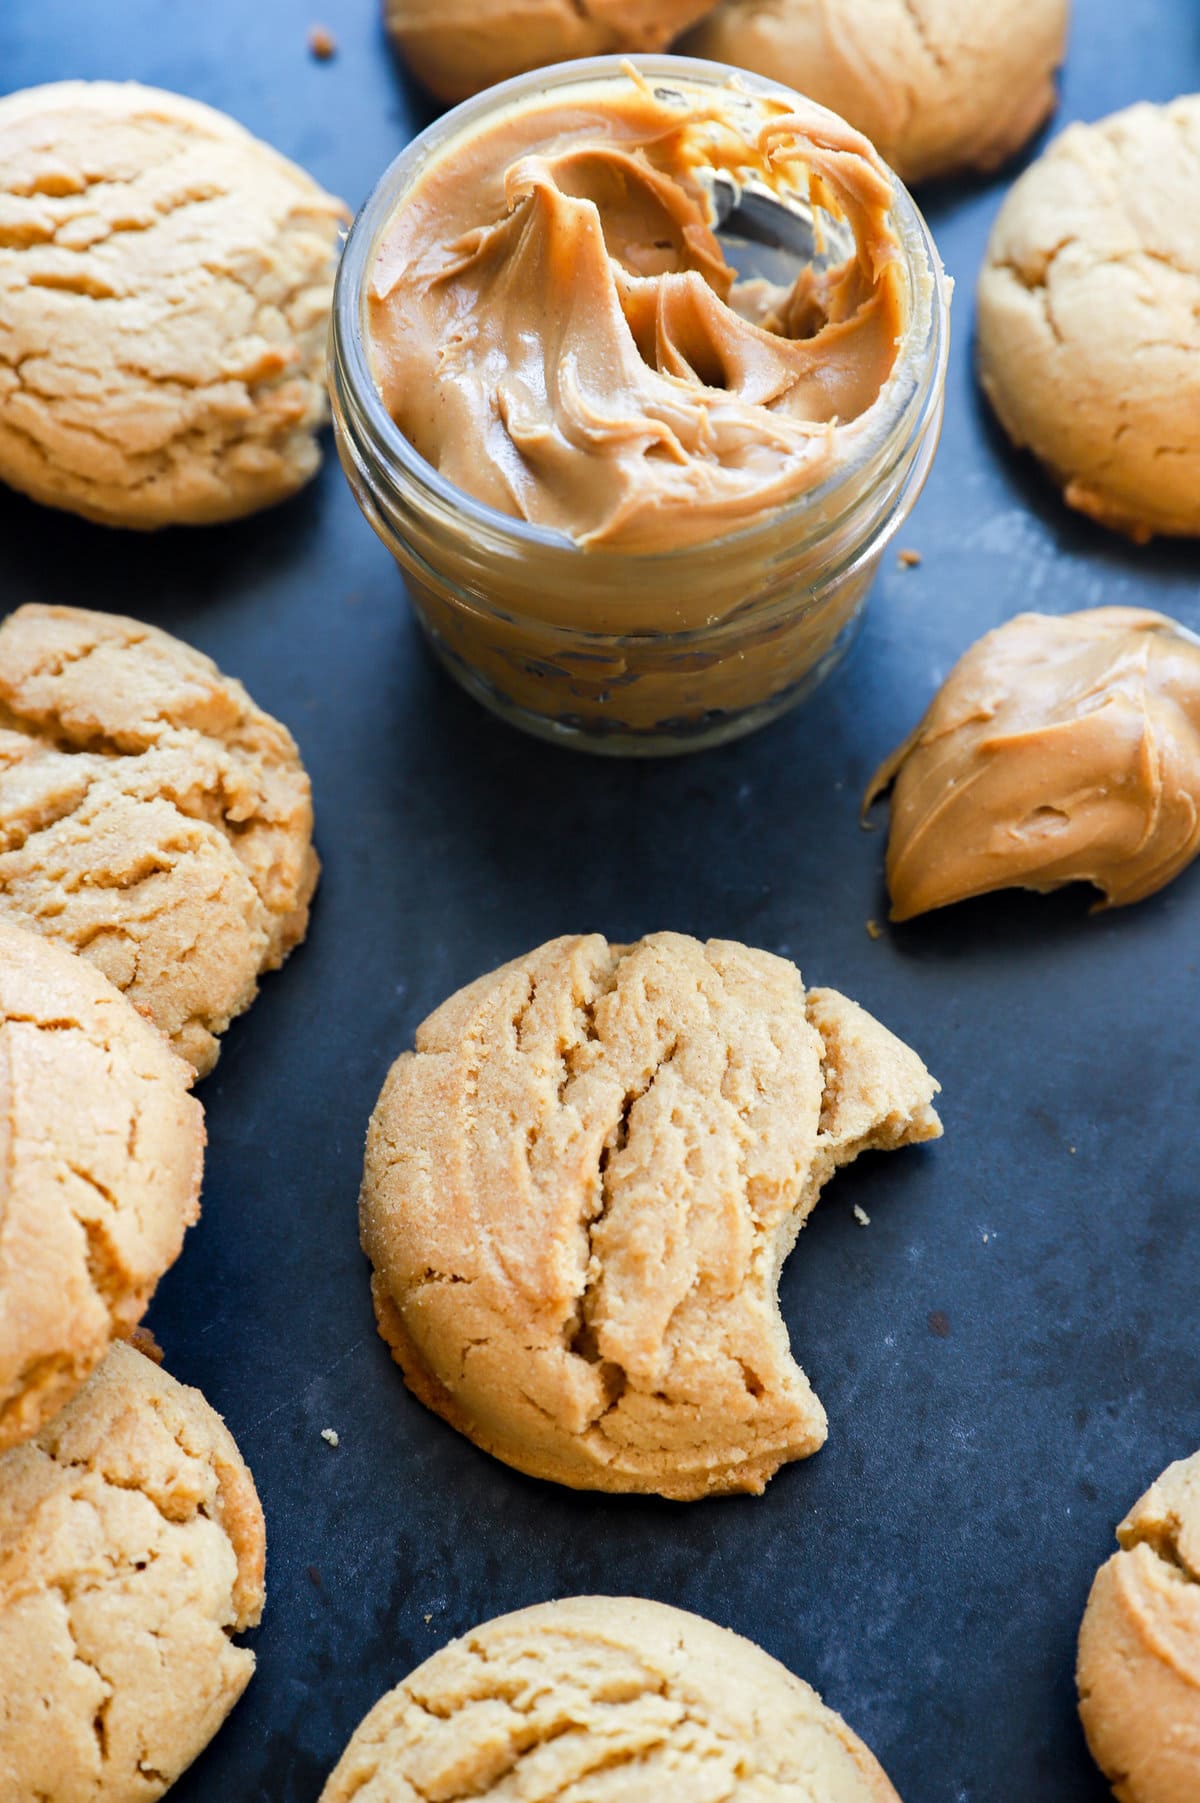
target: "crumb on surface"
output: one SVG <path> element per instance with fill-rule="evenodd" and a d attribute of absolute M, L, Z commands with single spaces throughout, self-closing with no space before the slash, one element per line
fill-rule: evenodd
<path fill-rule="evenodd" d="M 432 1614 L 427 1612 L 424 1616 L 424 1620 L 427 1625 L 432 1621 Z"/>
<path fill-rule="evenodd" d="M 136 1326 L 129 1338 L 129 1342 L 133 1348 L 161 1367 L 164 1361 L 164 1352 L 154 1333 L 145 1325 Z"/>
<path fill-rule="evenodd" d="M 936 1310 L 930 1312 L 927 1318 L 929 1329 L 936 1337 L 943 1338 L 949 1337 L 950 1331 L 950 1324 L 949 1317 L 942 1311 Z"/>
<path fill-rule="evenodd" d="M 873 940 L 878 940 L 882 937 L 883 929 L 877 920 L 873 918 L 869 918 L 866 922 L 866 930 L 869 937 Z"/>
<path fill-rule="evenodd" d="M 336 40 L 331 32 L 323 25 L 315 24 L 309 28 L 308 45 L 311 54 L 317 61 L 328 61 L 335 55 L 337 48 Z"/>
<path fill-rule="evenodd" d="M 336 1448 L 340 1442 L 340 1437 L 337 1431 L 331 1427 L 326 1427 L 321 1430 L 321 1438 L 325 1441 L 332 1447 Z"/>
<path fill-rule="evenodd" d="M 897 560 L 899 567 L 907 569 L 916 567 L 921 564 L 922 560 L 921 554 L 914 549 L 900 549 L 897 555 Z"/>
<path fill-rule="evenodd" d="M 866 1227 L 870 1225 L 870 1216 L 860 1204 L 856 1203 L 853 1206 L 854 1218 L 861 1227 Z"/>

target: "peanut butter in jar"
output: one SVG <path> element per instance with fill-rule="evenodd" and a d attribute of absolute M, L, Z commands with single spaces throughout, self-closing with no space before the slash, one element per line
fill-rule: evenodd
<path fill-rule="evenodd" d="M 425 630 L 455 675 L 493 708 L 533 730 L 617 751 L 675 751 L 744 732 L 801 698 L 844 648 L 885 542 L 907 514 L 931 461 L 941 417 L 948 290 L 923 220 L 869 144 L 839 119 L 795 95 L 715 65 L 665 58 L 573 64 L 508 83 L 459 108 L 414 142 L 388 173 L 350 234 L 335 303 L 332 385 L 342 459 L 364 509 L 401 564 Z"/>

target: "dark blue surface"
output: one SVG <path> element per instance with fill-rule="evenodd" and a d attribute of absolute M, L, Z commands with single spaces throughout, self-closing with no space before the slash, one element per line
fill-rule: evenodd
<path fill-rule="evenodd" d="M 805 711 L 742 745 L 673 763 L 617 766 L 524 741 L 461 698 L 420 651 L 395 572 L 331 462 L 304 498 L 251 523 L 147 539 L 109 532 L 0 496 L 0 604 L 36 599 L 132 611 L 198 643 L 294 728 L 314 779 L 324 875 L 309 940 L 233 1030 L 204 1096 L 210 1137 L 203 1217 L 150 1313 L 174 1373 L 200 1386 L 227 1417 L 256 1475 L 268 1514 L 269 1597 L 252 1688 L 210 1750 L 172 1794 L 184 1803 L 312 1803 L 351 1729 L 380 1692 L 455 1631 L 519 1604 L 585 1589 L 649 1594 L 696 1609 L 753 1637 L 819 1687 L 876 1749 L 907 1803 L 1097 1803 L 1109 1793 L 1090 1765 L 1074 1715 L 1073 1642 L 1091 1574 L 1110 1549 L 1113 1524 L 1161 1466 L 1200 1443 L 1200 1200 L 1196 1161 L 1199 868 L 1141 907 L 1089 918 L 1085 894 L 999 897 L 869 938 L 867 916 L 883 917 L 883 835 L 859 830 L 856 800 L 875 762 L 909 727 L 960 650 L 1023 606 L 1059 611 L 1112 601 L 1160 606 L 1200 629 L 1200 546 L 1128 548 L 1069 513 L 992 431 L 970 379 L 972 283 L 1007 178 L 928 189 L 922 197 L 958 292 L 945 435 L 929 487 L 902 541 L 923 554 L 919 569 L 886 568 L 849 661 Z M 795 957 L 809 979 L 843 987 L 916 1045 L 943 1082 L 946 1138 L 934 1148 L 866 1162 L 836 1180 L 785 1271 L 782 1298 L 795 1349 L 830 1411 L 828 1448 L 777 1477 L 764 1497 L 687 1506 L 573 1495 L 517 1476 L 478 1453 L 410 1399 L 375 1332 L 354 1219 L 363 1130 L 386 1067 L 430 1008 L 457 985 L 557 932 L 597 929 L 624 939 L 661 926 L 740 938 Z M 2 0 L 0 86 L 72 76 L 129 76 L 179 89 L 227 109 L 356 205 L 428 109 L 394 69 L 371 0 Z M 1193 0 L 1078 0 L 1061 120 L 1200 88 L 1200 18 Z M 335 31 L 338 57 L 318 66 L 305 49 L 315 19 Z"/>

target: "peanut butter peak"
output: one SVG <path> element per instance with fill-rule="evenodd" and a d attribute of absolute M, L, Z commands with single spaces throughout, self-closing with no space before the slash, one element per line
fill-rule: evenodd
<path fill-rule="evenodd" d="M 1093 883 L 1111 907 L 1141 900 L 1172 881 L 1200 850 L 1200 639 L 1161 614 L 1135 608 L 1109 607 L 1055 617 L 1026 613 L 980 639 L 957 663 L 913 734 L 880 767 L 868 788 L 864 807 L 894 784 L 887 870 L 893 919 L 901 920 L 982 893 L 1015 886 L 1046 892 L 1074 881 Z"/>
<path fill-rule="evenodd" d="M 406 438 L 446 479 L 490 506 L 592 545 L 627 551 L 672 548 L 725 534 L 805 492 L 832 472 L 889 377 L 908 313 L 907 279 L 890 218 L 892 178 L 867 141 L 826 110 L 743 92 L 649 87 L 631 70 L 609 82 L 583 84 L 505 111 L 448 142 L 419 175 L 382 234 L 367 298 L 368 346 L 381 397 Z M 765 206 L 813 205 L 819 254 L 789 289 L 737 275 L 717 238 L 718 193 L 728 200 L 748 185 Z"/>

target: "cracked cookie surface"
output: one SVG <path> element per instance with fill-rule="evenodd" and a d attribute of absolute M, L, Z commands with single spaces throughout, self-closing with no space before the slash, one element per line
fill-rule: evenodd
<path fill-rule="evenodd" d="M 903 179 L 912 182 L 969 168 L 993 169 L 1015 153 L 1051 113 L 1055 104 L 1055 75 L 1065 48 L 1069 0 L 993 0 L 987 5 L 964 5 L 961 0 L 723 0 L 679 45 L 682 51 L 747 68 L 788 85 L 840 114 L 867 137 Z"/>
<path fill-rule="evenodd" d="M 210 1741 L 250 1680 L 255 1656 L 230 1638 L 257 1624 L 262 1612 L 265 1541 L 262 1512 L 252 1479 L 225 1425 L 197 1390 L 183 1386 L 130 1346 L 116 1345 L 82 1392 L 32 1441 L 0 1457 L 0 1795 L 17 1803 L 153 1803 Z"/>
<path fill-rule="evenodd" d="M 456 1797 L 619 1800 L 669 1797 L 687 1803 L 717 1803 L 730 1798 L 787 1799 L 789 1803 L 899 1803 L 895 1792 L 872 1753 L 810 1687 L 751 1642 L 688 1612 L 636 1598 L 576 1597 L 534 1606 L 484 1624 L 435 1653 L 378 1703 L 360 1725 L 322 1794 L 323 1803 L 419 1803 Z"/>
<path fill-rule="evenodd" d="M 321 460 L 315 434 L 327 417 L 324 357 L 337 239 L 347 211 L 298 168 L 222 114 L 184 97 L 131 83 L 67 82 L 19 92 L 0 101 L 0 478 L 38 500 L 107 524 L 145 528 L 231 519 L 282 500 L 313 476 Z"/>
<path fill-rule="evenodd" d="M 515 75 L 562 61 L 611 53 L 663 50 L 672 38 L 704 13 L 712 0 L 384 0 L 385 25 L 421 82 L 442 100 L 457 101 Z"/>
<path fill-rule="evenodd" d="M 25 606 L 0 626 L 0 916 L 59 941 L 90 960 L 147 1015 L 202 1076 L 217 1061 L 219 1033 L 254 1000 L 259 973 L 277 968 L 304 936 L 319 864 L 312 848 L 311 786 L 288 729 L 256 706 L 238 681 L 224 676 L 208 658 L 158 629 L 123 617 L 61 607 Z"/>
<path fill-rule="evenodd" d="M 779 1271 L 827 1177 L 862 1151 L 936 1138 L 942 1128 L 930 1104 L 938 1087 L 917 1056 L 863 1010 L 831 990 L 806 991 L 794 964 L 737 944 L 661 933 L 624 948 L 594 936 L 558 939 L 470 985 L 429 1016 L 388 1075 L 369 1128 L 359 1217 L 380 1328 L 415 1395 L 489 1452 L 529 1473 L 581 1488 L 655 1492 L 684 1500 L 728 1490 L 760 1491 L 782 1461 L 810 1455 L 825 1441 L 825 1413 L 790 1351 L 776 1296 Z"/>
<path fill-rule="evenodd" d="M 978 358 L 981 383 L 1009 438 L 1034 454 L 1063 489 L 1066 501 L 1095 520 L 1143 541 L 1155 534 L 1200 534 L 1200 179 L 1200 95 L 1159 106 L 1139 104 L 1092 125 L 1071 125 L 1014 185 L 993 227 L 978 289 Z"/>
<path fill-rule="evenodd" d="M 1193 1803 L 1200 1794 L 1200 1452 L 1167 1468 L 1116 1531 L 1120 1547 L 1096 1575 L 1081 1628 L 1078 1663 L 1080 1714 L 1093 1756 L 1110 1781 L 1119 1803 Z"/>
<path fill-rule="evenodd" d="M 132 1332 L 161 1277 L 180 1252 L 185 1229 L 198 1217 L 204 1141 L 203 1112 L 188 1092 L 193 1073 L 99 972 L 56 945 L 0 922 L 0 1450 L 30 1437 L 79 1390 L 116 1338 Z"/>

